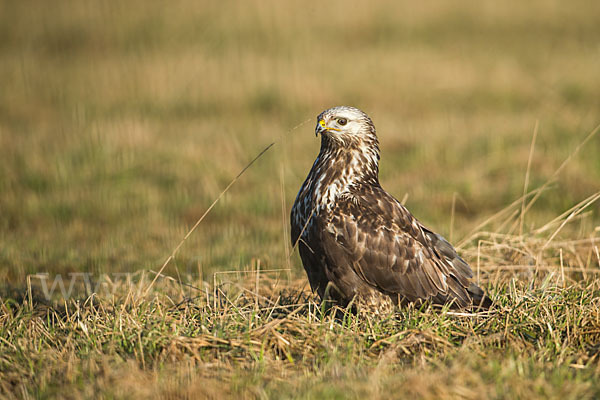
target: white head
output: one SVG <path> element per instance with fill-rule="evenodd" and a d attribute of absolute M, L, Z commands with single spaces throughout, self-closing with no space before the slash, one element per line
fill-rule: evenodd
<path fill-rule="evenodd" d="M 326 165 L 326 175 L 334 180 L 344 176 L 347 181 L 357 180 L 378 182 L 379 145 L 374 125 L 370 118 L 362 111 L 354 107 L 340 106 L 323 111 L 317 118 L 316 135 L 321 134 L 321 148 L 314 167 L 320 172 L 321 164 Z"/>
<path fill-rule="evenodd" d="M 362 145 L 377 142 L 376 133 L 373 123 L 366 113 L 356 108 L 347 106 L 337 106 L 324 111 L 317 117 L 317 124 L 315 130 L 317 137 L 320 133 L 324 138 L 331 139 L 333 143 L 340 145 L 349 145 L 353 144 Z"/>

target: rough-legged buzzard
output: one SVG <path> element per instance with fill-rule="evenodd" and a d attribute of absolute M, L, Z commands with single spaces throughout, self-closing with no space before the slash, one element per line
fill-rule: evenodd
<path fill-rule="evenodd" d="M 323 111 L 317 118 L 316 135 L 322 135 L 320 152 L 298 194 L 291 212 L 291 230 L 293 243 L 298 243 L 299 252 L 311 286 L 323 300 L 327 298 L 346 308 L 352 302 L 380 311 L 389 310 L 400 303 L 428 300 L 436 304 L 452 303 L 456 307 L 478 306 L 487 309 L 492 302 L 471 280 L 473 273 L 470 267 L 444 238 L 423 226 L 403 205 L 380 186 L 378 178 L 379 146 L 375 128 L 370 118 L 362 111 L 352 107 L 340 106 Z"/>

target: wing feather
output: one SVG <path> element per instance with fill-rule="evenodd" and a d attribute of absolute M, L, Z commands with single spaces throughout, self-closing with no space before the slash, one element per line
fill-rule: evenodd
<path fill-rule="evenodd" d="M 369 285 L 385 293 L 401 295 L 411 301 L 419 299 L 439 299 L 454 300 L 461 306 L 469 305 L 470 299 L 467 289 L 471 284 L 469 280 L 473 275 L 469 266 L 443 237 L 432 232 L 425 228 L 396 200 L 381 189 L 380 193 L 371 193 L 376 199 L 370 198 L 368 193 L 357 200 L 340 200 L 333 211 L 334 218 L 330 220 L 331 229 L 323 229 L 323 235 L 336 235 L 332 238 L 324 238 L 324 251 L 330 265 L 337 265 L 350 263 L 356 274 Z"/>

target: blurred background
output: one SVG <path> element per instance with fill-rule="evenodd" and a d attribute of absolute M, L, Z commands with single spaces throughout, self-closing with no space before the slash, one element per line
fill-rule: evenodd
<path fill-rule="evenodd" d="M 348 104 L 365 110 L 375 121 L 382 147 L 381 182 L 425 224 L 456 241 L 489 216 L 521 197 L 535 123 L 540 123 L 531 165 L 529 189 L 549 181 L 557 169 L 600 121 L 600 1 L 367 2 L 341 1 L 314 2 L 248 1 L 0 1 L 0 281 L 22 286 L 28 273 L 108 272 L 158 269 L 179 241 L 236 174 L 270 142 L 278 142 L 238 181 L 185 244 L 165 273 L 188 272 L 244 269 L 259 258 L 264 268 L 288 267 L 302 274 L 298 256 L 287 257 L 290 206 L 319 149 L 314 133 L 315 117 L 325 108 Z M 579 151 L 527 215 L 526 228 L 546 222 L 600 189 L 600 137 L 594 137 Z M 592 231 L 599 221 L 597 204 L 584 228 Z"/>

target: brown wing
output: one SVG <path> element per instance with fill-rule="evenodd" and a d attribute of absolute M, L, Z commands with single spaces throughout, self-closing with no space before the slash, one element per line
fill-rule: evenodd
<path fill-rule="evenodd" d="M 301 212 L 301 210 L 296 208 L 297 201 L 292 209 L 291 218 L 291 238 L 292 246 L 297 246 L 300 256 L 312 290 L 317 292 L 322 299 L 328 283 L 328 279 L 325 272 L 325 258 L 323 254 L 316 229 L 315 230 L 319 217 L 307 215 L 299 217 L 294 213 Z M 308 223 L 311 219 L 313 223 Z"/>
<path fill-rule="evenodd" d="M 395 199 L 380 188 L 370 188 L 367 192 L 351 198 L 344 198 L 339 200 L 322 232 L 323 248 L 331 265 L 351 265 L 355 272 L 368 284 L 387 294 L 398 294 L 410 301 L 421 299 L 431 299 L 437 303 L 445 303 L 454 300 L 460 307 L 472 304 L 471 286 L 470 279 L 473 275 L 471 269 L 457 254 L 453 247 L 442 237 L 426 229 Z"/>

